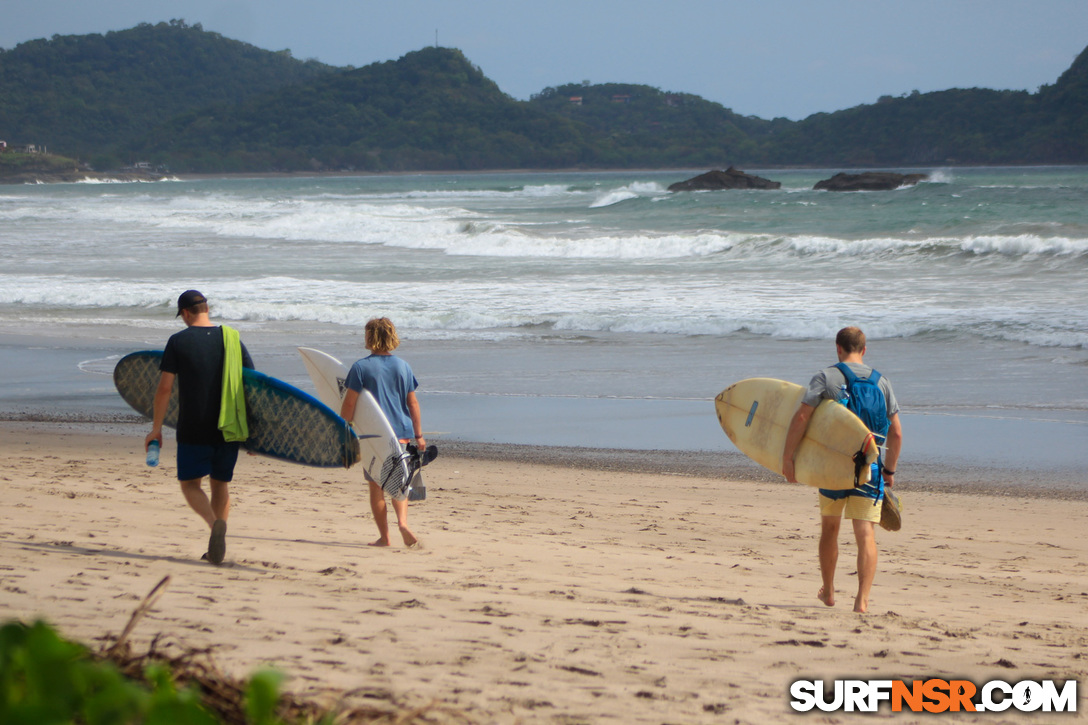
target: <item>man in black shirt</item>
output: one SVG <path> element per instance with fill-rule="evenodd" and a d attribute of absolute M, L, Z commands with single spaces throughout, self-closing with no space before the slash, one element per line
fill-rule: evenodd
<path fill-rule="evenodd" d="M 189 289 L 178 298 L 178 314 L 186 325 L 186 329 L 171 336 L 168 340 L 160 366 L 161 374 L 154 401 L 153 428 L 146 438 L 145 445 L 154 440 L 162 443 L 162 428 L 175 380 L 178 386 L 177 474 L 184 495 L 190 507 L 207 522 L 212 531 L 206 557 L 212 564 L 221 564 L 225 555 L 226 522 L 230 506 L 228 485 L 232 479 L 240 443 L 225 441 L 219 427 L 225 353 L 223 328 L 210 322 L 207 299 L 200 292 Z M 241 345 L 242 365 L 253 369 L 253 364 L 246 348 Z M 201 486 L 204 476 L 210 477 L 210 499 Z"/>

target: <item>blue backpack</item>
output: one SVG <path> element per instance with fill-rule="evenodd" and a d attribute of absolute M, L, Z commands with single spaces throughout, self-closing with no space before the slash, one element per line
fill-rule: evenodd
<path fill-rule="evenodd" d="M 839 362 L 835 365 L 843 374 L 846 380 L 845 396 L 840 402 L 857 415 L 876 436 L 882 440 L 886 437 L 889 426 L 886 397 L 878 385 L 882 375 L 874 369 L 868 378 L 859 378 L 847 364 Z"/>
<path fill-rule="evenodd" d="M 881 374 L 874 369 L 868 378 L 860 378 L 843 362 L 835 365 L 844 375 L 846 382 L 843 399 L 839 401 L 856 414 L 876 437 L 881 446 L 886 438 L 890 424 L 887 413 L 887 404 L 885 396 L 879 385 Z M 883 491 L 882 468 L 882 453 L 873 465 L 871 480 L 878 492 Z"/>

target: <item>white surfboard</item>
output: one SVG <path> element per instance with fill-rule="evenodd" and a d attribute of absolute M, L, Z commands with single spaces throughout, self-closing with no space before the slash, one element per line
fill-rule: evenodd
<path fill-rule="evenodd" d="M 715 405 L 720 424 L 733 443 L 754 461 L 776 473 L 782 474 L 782 457 L 788 429 L 805 393 L 805 388 L 791 382 L 767 378 L 752 378 L 735 383 L 716 397 Z M 860 483 L 870 479 L 870 464 L 876 460 L 879 452 L 874 436 L 857 416 L 843 405 L 826 399 L 815 409 L 795 456 L 795 474 L 798 481 L 815 487 L 832 490 L 853 489 L 855 477 L 855 454 L 860 452 L 864 462 L 859 473 Z"/>
<path fill-rule="evenodd" d="M 407 456 L 385 415 L 369 391 L 363 390 L 358 399 L 352 423 L 359 441 L 360 455 L 359 463 L 373 480 L 384 486 L 393 477 L 399 477 L 399 481 L 407 481 L 410 475 Z M 314 348 L 298 347 L 316 390 L 318 399 L 339 413 L 347 388 L 345 383 L 350 368 L 336 358 Z"/>

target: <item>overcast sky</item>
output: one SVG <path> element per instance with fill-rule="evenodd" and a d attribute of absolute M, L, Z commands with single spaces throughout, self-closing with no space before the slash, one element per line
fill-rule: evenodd
<path fill-rule="evenodd" d="M 532 0 L 70 0 L 4 0 L 0 5 L 0 47 L 9 49 L 24 41 L 55 35 L 103 33 L 176 18 L 268 50 L 290 49 L 297 59 L 316 59 L 335 66 L 359 66 L 392 59 L 434 43 L 459 49 L 506 93 L 523 100 L 546 87 L 581 81 L 648 84 L 666 91 L 694 93 L 748 116 L 799 118 L 876 101 L 879 96 L 969 87 L 1034 90 L 1055 80 L 1088 44 L 1088 0 Z"/>

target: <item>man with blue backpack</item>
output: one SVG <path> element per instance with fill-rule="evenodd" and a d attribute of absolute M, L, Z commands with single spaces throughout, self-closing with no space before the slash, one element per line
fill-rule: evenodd
<path fill-rule="evenodd" d="M 816 407 L 825 399 L 836 400 L 850 408 L 874 434 L 882 450 L 881 455 L 873 465 L 869 482 L 843 491 L 819 489 L 821 524 L 819 555 L 822 583 L 818 598 L 828 607 L 835 605 L 834 579 L 838 556 L 838 538 L 842 516 L 851 519 L 858 548 L 858 590 L 854 605 L 854 612 L 866 613 L 877 566 L 877 552 L 874 524 L 880 521 L 885 486 L 892 486 L 902 441 L 899 407 L 889 380 L 863 362 L 866 349 L 866 337 L 858 327 L 846 327 L 836 335 L 836 347 L 839 363 L 820 371 L 813 377 L 789 428 L 783 454 L 783 473 L 788 481 L 795 482 L 794 456 Z"/>

